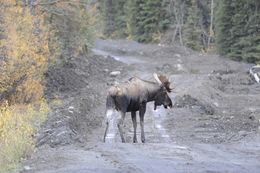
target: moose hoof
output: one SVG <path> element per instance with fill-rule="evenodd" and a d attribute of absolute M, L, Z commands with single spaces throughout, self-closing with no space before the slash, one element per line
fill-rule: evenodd
<path fill-rule="evenodd" d="M 134 138 L 133 143 L 138 143 L 136 139 L 135 140 Z"/>
<path fill-rule="evenodd" d="M 145 143 L 145 139 L 142 139 L 142 143 Z"/>

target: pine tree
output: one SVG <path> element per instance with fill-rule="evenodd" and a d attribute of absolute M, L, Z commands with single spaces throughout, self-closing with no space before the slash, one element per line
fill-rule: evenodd
<path fill-rule="evenodd" d="M 164 6 L 161 0 L 136 0 L 134 1 L 130 1 L 128 5 L 128 26 L 130 33 L 134 39 L 140 42 L 149 42 L 153 41 L 157 39 L 157 35 L 164 31 L 168 26 L 169 24 L 169 19 L 167 19 L 167 14 Z"/>
<path fill-rule="evenodd" d="M 250 62 L 255 62 L 260 60 L 260 50 L 256 47 L 259 47 L 260 43 L 260 39 L 259 30 L 260 29 L 259 14 L 258 10 L 259 8 L 259 2 L 258 2 L 254 0 L 248 1 L 244 0 L 240 0 L 235 2 L 235 13 L 233 17 L 232 16 L 233 26 L 231 31 L 232 31 L 234 43 L 231 47 L 231 52 L 226 55 L 230 57 L 233 59 L 240 60 L 244 60 Z"/>
<path fill-rule="evenodd" d="M 129 0 L 128 2 L 127 0 L 126 8 L 126 12 L 127 16 L 126 20 L 127 24 L 127 28 L 128 38 L 133 39 L 134 39 L 133 36 L 136 35 L 137 31 L 136 25 L 137 21 L 137 7 L 136 9 L 137 0 Z"/>
<path fill-rule="evenodd" d="M 203 47 L 202 43 L 201 42 L 201 30 L 199 24 L 199 18 L 200 20 L 199 14 L 199 10 L 197 4 L 198 3 L 194 0 L 191 1 L 191 6 L 188 8 L 187 17 L 188 15 L 187 20 L 185 24 L 184 31 L 184 41 L 186 46 L 195 50 L 196 50 L 200 51 Z"/>
<path fill-rule="evenodd" d="M 116 0 L 100 0 L 101 8 L 101 12 L 103 17 L 104 25 L 104 30 L 103 32 L 105 36 L 109 37 L 115 32 L 116 28 L 116 13 L 117 9 L 116 8 Z"/>
<path fill-rule="evenodd" d="M 217 35 L 217 42 L 220 54 L 226 55 L 232 59 L 237 60 L 242 60 L 250 62 L 260 62 L 260 36 L 259 32 L 260 28 L 259 12 L 260 6 L 260 2 L 257 0 L 232 0 L 220 2 L 218 11 L 217 16 L 217 23 L 216 27 Z"/>
<path fill-rule="evenodd" d="M 248 14 L 244 12 L 246 12 L 247 8 L 243 1 L 245 0 L 239 0 L 235 2 L 237 3 L 232 3 L 231 6 L 233 9 L 233 14 L 232 16 L 228 16 L 231 18 L 232 24 L 230 31 L 231 33 L 230 37 L 231 39 L 230 52 L 227 53 L 227 56 L 233 58 L 231 59 L 240 60 L 244 59 L 242 57 L 243 44 L 245 44 L 243 37 L 247 34 L 247 30 L 246 32 L 245 27 L 248 18 Z"/>
<path fill-rule="evenodd" d="M 160 23 L 160 12 L 162 8 L 161 7 L 161 0 L 147 0 L 145 4 L 144 12 L 144 16 L 143 25 L 145 30 L 144 39 L 143 37 L 144 42 L 148 42 L 153 41 L 153 37 L 156 33 L 160 32 L 160 27 L 159 29 Z"/>
<path fill-rule="evenodd" d="M 221 0 L 220 0 L 219 5 L 217 12 L 216 19 L 216 40 L 219 53 L 223 55 L 227 54 L 231 51 L 230 48 L 232 44 L 231 31 L 232 26 L 232 22 L 231 15 L 232 17 L 234 13 L 233 10 L 234 10 L 231 5 L 231 1 Z"/>
<path fill-rule="evenodd" d="M 170 24 L 171 26 L 171 17 L 172 17 L 170 13 L 168 12 L 169 8 L 169 2 L 170 4 L 169 0 L 163 0 L 161 3 L 160 15 L 159 19 L 160 17 L 159 26 L 159 30 L 165 32 L 168 28 L 169 30 Z"/>
<path fill-rule="evenodd" d="M 103 25 L 103 32 L 106 37 L 119 38 L 123 38 L 127 36 L 127 18 L 126 20 L 127 15 L 127 11 L 126 7 L 127 3 L 127 0 L 101 0 L 99 1 L 100 7 L 100 9 L 99 9 L 102 15 L 104 27 Z"/>
<path fill-rule="evenodd" d="M 242 54 L 243 60 L 245 60 L 252 63 L 256 63 L 260 64 L 260 20 L 260 2 L 256 0 L 250 0 L 248 6 L 248 10 L 246 11 L 250 11 L 250 15 L 248 18 L 247 24 L 245 26 L 245 30 L 247 31 L 247 35 L 240 40 L 240 44 L 244 43 L 243 44 L 243 49 Z"/>
<path fill-rule="evenodd" d="M 138 41 L 142 41 L 142 40 L 141 36 L 145 33 L 144 28 L 142 24 L 142 22 L 144 19 L 144 15 L 143 11 L 144 11 L 145 0 L 131 0 L 133 1 L 129 1 L 127 11 L 128 20 L 127 18 L 128 23 L 128 27 L 129 33 L 131 38 Z"/>
<path fill-rule="evenodd" d="M 116 31 L 115 32 L 115 36 L 121 38 L 125 38 L 127 35 L 127 21 L 126 17 L 127 18 L 126 14 L 127 10 L 126 11 L 127 0 L 117 0 L 116 5 L 116 9 L 117 9 L 116 13 L 115 22 L 116 28 L 115 26 Z"/>

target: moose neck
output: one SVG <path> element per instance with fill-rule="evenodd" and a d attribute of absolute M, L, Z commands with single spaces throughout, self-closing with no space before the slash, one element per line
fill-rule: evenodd
<path fill-rule="evenodd" d="M 159 85 L 160 84 L 154 83 L 149 83 L 149 85 L 147 85 L 148 96 L 147 100 L 148 102 L 156 100 L 155 99 L 155 97 L 158 92 L 161 88 Z"/>

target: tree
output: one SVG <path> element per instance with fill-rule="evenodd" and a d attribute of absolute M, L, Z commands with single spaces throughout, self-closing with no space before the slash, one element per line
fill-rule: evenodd
<path fill-rule="evenodd" d="M 259 1 L 255 0 L 245 1 L 247 0 L 240 0 L 236 1 L 221 1 L 218 8 L 217 19 L 216 31 L 217 35 L 217 43 L 219 51 L 222 55 L 226 55 L 231 58 L 237 60 L 244 60 L 250 62 L 259 62 L 260 58 L 260 39 L 259 32 L 260 28 L 259 13 L 260 5 Z"/>
<path fill-rule="evenodd" d="M 126 27 L 127 29 L 126 11 L 127 13 L 126 7 L 127 1 L 125 0 L 99 0 L 100 8 L 101 9 L 99 9 L 102 15 L 103 23 L 103 32 L 106 37 L 120 38 L 125 37 L 127 36 L 127 32 Z"/>
<path fill-rule="evenodd" d="M 165 31 L 168 27 L 170 23 L 169 17 L 166 11 L 165 6 L 165 2 L 158 0 L 135 0 L 133 1 L 129 1 L 128 6 L 128 26 L 129 32 L 133 39 L 134 39 L 140 42 L 148 42 L 159 41 L 161 33 Z"/>
<path fill-rule="evenodd" d="M 1 56 L 4 57 L 1 62 L 0 91 L 2 99 L 8 100 L 10 104 L 17 103 L 28 103 L 42 99 L 43 91 L 42 83 L 43 79 L 43 74 L 46 70 L 49 52 L 48 45 L 48 36 L 46 29 L 43 25 L 43 16 L 32 16 L 29 10 L 21 5 L 16 5 L 9 1 L 6 2 L 1 4 L 3 13 L 3 22 L 1 27 L 4 28 L 3 37 L 1 40 L 1 50 L 2 48 Z"/>
<path fill-rule="evenodd" d="M 66 61 L 73 57 L 77 56 L 81 53 L 83 53 L 89 49 L 92 45 L 94 41 L 95 33 L 95 29 L 97 21 L 96 15 L 97 11 L 95 5 L 89 5 L 88 0 L 76 1 L 54 1 L 42 0 L 40 4 L 36 4 L 41 10 L 44 14 L 45 19 L 48 24 L 49 28 L 49 33 L 52 34 L 49 38 L 50 41 L 51 55 L 55 57 L 55 59 L 61 59 L 62 61 Z"/>
<path fill-rule="evenodd" d="M 203 46 L 201 42 L 202 41 L 201 38 L 202 32 L 199 23 L 200 18 L 199 17 L 199 11 L 197 3 L 195 0 L 193 0 L 191 1 L 191 5 L 188 9 L 187 18 L 187 20 L 184 27 L 184 41 L 186 46 L 195 50 L 199 50 L 198 51 L 202 50 Z"/>
<path fill-rule="evenodd" d="M 0 172 L 10 172 L 25 155 L 31 153 L 34 143 L 33 137 L 37 125 L 41 123 L 47 115 L 47 104 L 43 97 L 44 84 L 43 86 L 44 73 L 47 68 L 49 54 L 48 43 L 48 34 L 47 29 L 44 24 L 44 18 L 42 13 L 38 13 L 38 9 L 33 10 L 28 7 L 27 1 L 20 2 L 22 1 L 5 0 L 0 2 L 0 33 L 0 99 L 0 154 Z"/>
<path fill-rule="evenodd" d="M 103 17 L 104 23 L 104 32 L 103 30 L 104 35 L 109 37 L 110 36 L 115 32 L 116 28 L 116 10 L 117 12 L 116 5 L 116 0 L 102 0 L 100 1 L 101 7 L 101 12 Z"/>
<path fill-rule="evenodd" d="M 257 48 L 258 47 L 260 43 L 260 38 L 259 33 L 260 25 L 259 27 L 260 22 L 255 18 L 259 17 L 258 11 L 259 7 L 259 2 L 251 0 L 252 1 L 238 0 L 234 7 L 235 9 L 235 14 L 232 16 L 233 26 L 231 30 L 234 44 L 231 45 L 231 52 L 226 55 L 232 58 L 232 59 L 241 60 L 245 60 L 249 62 L 255 62 L 260 60 L 259 56 L 260 52 Z"/>
<path fill-rule="evenodd" d="M 210 5 L 209 1 L 195 0 L 165 0 L 166 3 L 168 1 L 167 13 L 168 13 L 167 17 L 170 21 L 170 30 L 172 30 L 172 44 L 179 40 L 179 43 L 195 50 L 201 50 L 206 51 L 208 47 L 210 34 L 208 32 L 210 25 Z M 213 23 L 212 26 L 213 29 Z"/>
<path fill-rule="evenodd" d="M 210 15 L 210 25 L 209 30 L 208 45 L 208 50 L 211 46 L 210 45 L 214 36 L 213 26 L 214 18 L 214 8 L 215 4 L 214 6 L 214 0 L 211 0 L 210 10 L 211 8 L 210 12 L 211 10 Z"/>
<path fill-rule="evenodd" d="M 144 37 L 142 36 L 146 33 L 145 32 L 144 28 L 143 23 L 142 23 L 145 17 L 144 15 L 145 15 L 144 11 L 145 1 L 143 0 L 132 0 L 134 1 L 129 1 L 127 11 L 128 16 L 127 20 L 128 22 L 128 26 L 130 37 L 134 39 L 135 40 L 139 41 L 143 41 Z"/>
<path fill-rule="evenodd" d="M 233 16 L 234 12 L 234 10 L 232 6 L 231 5 L 231 1 L 220 0 L 219 5 L 217 12 L 216 21 L 216 40 L 218 48 L 219 53 L 223 55 L 226 54 L 227 54 L 231 51 L 230 49 L 232 42 L 231 34 L 232 22 L 231 16 Z"/>
<path fill-rule="evenodd" d="M 119 38 L 123 38 L 127 37 L 128 34 L 127 29 L 127 11 L 126 7 L 127 3 L 127 0 L 117 0 L 116 9 L 115 26 L 116 24 L 115 30 L 116 28 L 115 35 L 115 36 Z"/>

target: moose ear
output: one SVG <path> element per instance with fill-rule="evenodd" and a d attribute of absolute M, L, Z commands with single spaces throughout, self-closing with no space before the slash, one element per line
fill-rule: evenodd
<path fill-rule="evenodd" d="M 158 83 L 161 85 L 162 85 L 162 83 L 157 74 L 155 72 L 153 75 L 155 79 L 157 82 Z"/>

